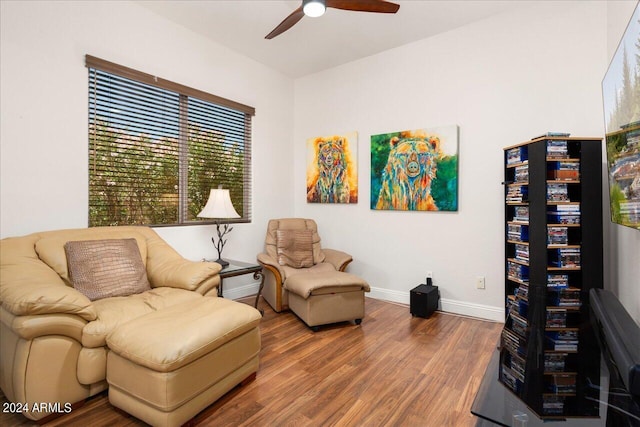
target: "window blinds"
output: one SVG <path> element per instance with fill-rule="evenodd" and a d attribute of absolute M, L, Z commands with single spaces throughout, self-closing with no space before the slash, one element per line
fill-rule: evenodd
<path fill-rule="evenodd" d="M 204 223 L 197 215 L 206 203 L 210 189 L 221 186 L 230 190 L 231 200 L 241 217 L 228 222 L 251 222 L 251 120 L 254 113 L 254 108 L 124 67 L 87 55 L 86 64 L 89 70 L 89 226 L 142 224 L 149 225 L 167 225 Z"/>

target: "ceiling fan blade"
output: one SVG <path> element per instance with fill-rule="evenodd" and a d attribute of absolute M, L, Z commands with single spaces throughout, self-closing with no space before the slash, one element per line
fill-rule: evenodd
<path fill-rule="evenodd" d="M 303 9 L 301 5 L 287 17 L 273 30 L 264 38 L 267 39 L 271 39 L 281 34 L 289 29 L 299 21 L 301 20 L 304 15 Z"/>
<path fill-rule="evenodd" d="M 326 7 L 328 7 L 345 10 L 366 12 L 389 13 L 396 13 L 399 9 L 401 5 L 382 0 L 326 0 Z"/>

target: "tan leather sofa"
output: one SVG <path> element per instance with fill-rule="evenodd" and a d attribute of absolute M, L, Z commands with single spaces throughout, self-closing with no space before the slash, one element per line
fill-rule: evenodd
<path fill-rule="evenodd" d="M 106 341 L 118 328 L 143 316 L 182 306 L 186 309 L 210 298 L 217 298 L 220 264 L 186 261 L 149 227 L 99 227 L 95 228 L 52 231 L 4 239 L 0 243 L 0 387 L 9 401 L 31 405 L 60 403 L 59 408 L 66 408 L 68 404 L 81 401 L 107 388 L 107 361 L 110 350 Z M 112 297 L 91 301 L 71 286 L 67 266 L 64 244 L 69 241 L 111 239 L 136 238 L 152 290 L 124 297 Z M 259 350 L 259 332 L 255 324 L 260 321 L 252 317 L 251 353 L 251 369 L 257 371 L 256 344 Z M 226 372 L 218 375 L 225 392 L 245 378 L 241 378 L 234 384 L 227 384 L 234 376 Z M 36 412 L 23 412 L 30 419 L 39 420 L 52 413 L 45 411 Z M 225 306 L 225 317 L 233 319 L 234 307 Z M 214 400 L 222 394 L 221 390 L 208 390 L 209 395 Z M 180 321 L 174 326 L 166 319 L 164 328 L 181 327 Z M 182 351 L 174 342 L 166 351 Z M 180 332 L 167 330 L 174 337 L 181 337 Z M 234 359 L 243 350 L 234 347 Z M 211 327 L 212 334 L 220 333 L 218 328 Z M 207 366 L 208 371 L 219 369 L 215 366 Z M 214 346 L 220 346 L 221 339 L 217 339 Z M 245 312 L 243 321 L 248 321 Z M 237 327 L 229 323 L 228 328 Z"/>

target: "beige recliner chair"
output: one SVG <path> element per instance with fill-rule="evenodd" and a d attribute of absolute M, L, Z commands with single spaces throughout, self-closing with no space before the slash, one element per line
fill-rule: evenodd
<path fill-rule="evenodd" d="M 265 242 L 265 252 L 258 255 L 257 260 L 263 267 L 264 280 L 263 297 L 276 312 L 290 309 L 315 331 L 319 325 L 353 320 L 358 325 L 364 316 L 364 292 L 369 292 L 370 286 L 360 277 L 344 272 L 352 257 L 348 254 L 338 250 L 322 248 L 315 221 L 311 219 L 293 218 L 269 220 Z"/>

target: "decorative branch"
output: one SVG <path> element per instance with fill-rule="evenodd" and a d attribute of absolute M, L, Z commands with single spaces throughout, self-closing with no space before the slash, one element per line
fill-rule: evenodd
<path fill-rule="evenodd" d="M 216 227 L 218 238 L 217 243 L 214 235 L 211 240 L 216 248 L 218 255 L 218 259 L 222 259 L 222 253 L 225 243 L 226 245 L 227 240 L 222 238 L 227 234 L 233 230 L 233 227 L 230 227 L 229 224 L 224 224 L 221 231 L 221 224 L 218 222 L 216 222 Z"/>

